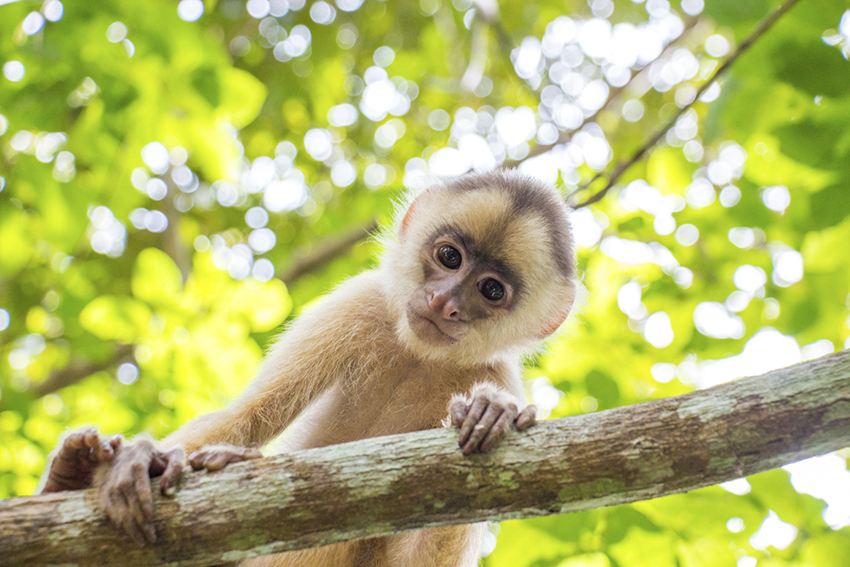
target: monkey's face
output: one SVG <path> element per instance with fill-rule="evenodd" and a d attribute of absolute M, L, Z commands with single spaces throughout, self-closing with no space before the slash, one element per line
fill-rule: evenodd
<path fill-rule="evenodd" d="M 416 351 L 430 358 L 464 362 L 487 362 L 502 353 L 531 350 L 544 338 L 556 330 L 567 316 L 575 294 L 574 268 L 566 207 L 555 190 L 511 173 L 495 172 L 489 174 L 464 176 L 460 181 L 429 189 L 417 197 L 409 207 L 398 225 L 399 242 L 389 242 L 384 264 L 392 282 L 388 290 L 401 339 Z"/>
<path fill-rule="evenodd" d="M 471 237 L 455 227 L 445 227 L 435 232 L 422 247 L 419 254 L 422 268 L 422 283 L 413 293 L 406 307 L 406 316 L 409 327 L 422 341 L 434 345 L 451 345 L 461 342 L 467 335 L 475 322 L 498 319 L 513 310 L 521 283 L 512 270 L 497 258 L 488 257 Z"/>

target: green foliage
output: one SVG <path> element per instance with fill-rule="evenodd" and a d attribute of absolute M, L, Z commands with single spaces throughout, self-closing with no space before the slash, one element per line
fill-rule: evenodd
<path fill-rule="evenodd" d="M 166 434 L 195 416 L 221 407 L 243 390 L 281 325 L 346 277 L 375 264 L 379 245 L 367 240 L 286 284 L 279 278 L 374 218 L 386 222 L 404 185 L 417 185 L 424 175 L 448 174 L 510 162 L 571 192 L 630 156 L 681 107 L 777 4 L 765 0 L 686 2 L 562 1 L 504 2 L 484 19 L 467 0 L 275 2 L 230 0 L 206 3 L 199 19 L 189 16 L 200 0 L 101 1 L 21 0 L 0 4 L 0 388 L 0 497 L 30 494 L 61 431 L 92 423 L 107 432 Z M 668 134 L 622 177 L 604 200 L 574 215 L 579 262 L 588 294 L 579 313 L 527 368 L 529 395 L 553 418 L 671 396 L 850 345 L 850 12 L 843 0 L 802 0 L 753 43 L 704 100 L 696 101 Z M 823 520 L 824 501 L 796 492 L 784 470 L 750 477 L 748 494 L 737 495 L 718 487 L 646 502 L 504 524 L 487 566 L 637 567 L 772 566 L 831 567 L 845 564 L 850 548 L 849 528 L 833 529 Z M 753 537 L 770 511 L 799 530 L 784 550 L 758 544 Z M 648 39 L 666 43 L 693 17 L 698 23 L 657 60 Z M 568 144 L 531 160 L 527 152 L 566 133 Z M 606 44 L 607 22 L 618 32 L 643 30 Z M 597 29 L 585 38 L 577 27 L 592 20 Z M 837 488 L 820 495 L 841 503 Z"/>

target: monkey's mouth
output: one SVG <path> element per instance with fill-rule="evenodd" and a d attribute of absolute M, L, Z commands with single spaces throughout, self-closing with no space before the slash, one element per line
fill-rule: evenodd
<path fill-rule="evenodd" d="M 433 344 L 446 345 L 457 343 L 459 339 L 445 331 L 435 322 L 426 316 L 419 314 L 412 306 L 408 304 L 407 309 L 407 318 L 409 326 L 420 339 Z"/>

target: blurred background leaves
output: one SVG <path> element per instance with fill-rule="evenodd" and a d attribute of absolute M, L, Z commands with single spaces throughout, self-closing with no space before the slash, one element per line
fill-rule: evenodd
<path fill-rule="evenodd" d="M 348 276 L 375 265 L 378 245 L 368 238 L 377 222 L 387 222 L 400 192 L 442 176 L 509 165 L 559 186 L 575 205 L 614 180 L 605 198 L 572 214 L 586 294 L 583 308 L 543 353 L 527 362 L 528 394 L 550 418 L 594 411 L 682 393 L 850 347 L 850 11 L 844 0 L 801 0 L 767 29 L 755 31 L 778 6 L 773 0 L 537 0 L 526 2 L 423 0 L 417 2 L 268 0 L 0 1 L 0 386 L 0 497 L 30 494 L 61 431 L 91 423 L 108 432 L 166 434 L 193 417 L 220 407 L 244 388 L 281 325 Z M 843 453 L 722 485 L 656 501 L 496 525 L 485 550 L 487 566 L 844 566 L 850 550 L 850 478 Z M 755 43 L 696 101 L 698 89 L 750 38 Z M 657 145 L 646 142 L 681 111 Z M 630 169 L 617 168 L 644 148 L 648 150 Z"/>

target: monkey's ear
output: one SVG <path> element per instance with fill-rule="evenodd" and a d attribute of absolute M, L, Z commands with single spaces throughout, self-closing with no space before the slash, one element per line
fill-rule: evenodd
<path fill-rule="evenodd" d="M 399 229 L 399 238 L 402 239 L 404 238 L 405 234 L 408 229 L 413 217 L 414 210 L 420 198 L 418 197 L 412 201 L 407 210 L 401 222 Z"/>
<path fill-rule="evenodd" d="M 536 338 L 540 340 L 547 338 L 560 328 L 560 326 L 564 323 L 570 312 L 574 300 L 571 298 L 564 309 L 556 314 L 539 332 Z"/>
<path fill-rule="evenodd" d="M 587 297 L 587 290 L 579 279 L 572 279 L 569 284 L 569 288 L 564 294 L 564 299 L 560 309 L 540 330 L 536 338 L 540 340 L 547 338 L 557 331 L 559 327 L 563 324 L 571 311 L 575 309 L 580 312 L 585 304 Z"/>

